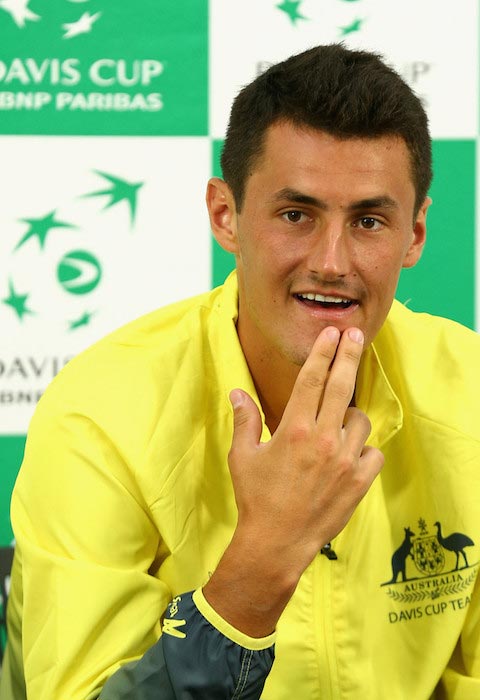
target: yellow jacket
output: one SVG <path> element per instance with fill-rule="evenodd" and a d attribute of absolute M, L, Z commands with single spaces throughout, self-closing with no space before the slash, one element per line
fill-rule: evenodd
<path fill-rule="evenodd" d="M 105 681 L 123 665 L 141 658 L 162 637 L 160 620 L 172 598 L 201 587 L 217 565 L 236 525 L 236 507 L 226 459 L 232 436 L 232 415 L 227 393 L 236 386 L 257 397 L 236 334 L 237 288 L 234 274 L 221 288 L 150 314 L 117 331 L 71 361 L 47 390 L 32 421 L 24 460 L 14 492 L 11 515 L 18 545 L 9 608 L 9 654 L 1 699 L 7 698 L 7 683 L 20 689 L 21 656 L 30 700 L 81 700 L 97 697 Z M 454 322 L 411 312 L 396 302 L 374 343 L 364 352 L 356 389 L 356 404 L 369 415 L 373 428 L 369 441 L 385 453 L 385 467 L 343 531 L 331 544 L 339 559 L 333 561 L 319 554 L 305 572 L 277 627 L 274 665 L 266 680 L 261 700 L 427 700 L 432 697 L 465 700 L 480 699 L 480 596 L 476 581 L 480 555 L 480 338 Z M 274 639 L 252 641 L 230 629 L 205 606 L 201 611 L 217 631 L 248 647 L 267 649 Z M 262 440 L 270 439 L 265 425 Z"/>

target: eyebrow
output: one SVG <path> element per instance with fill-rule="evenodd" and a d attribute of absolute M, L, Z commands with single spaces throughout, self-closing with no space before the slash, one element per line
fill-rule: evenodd
<path fill-rule="evenodd" d="M 275 193 L 272 202 L 278 202 L 287 200 L 291 202 L 313 206 L 323 210 L 328 210 L 328 204 L 324 201 L 315 197 L 305 194 L 297 190 L 289 188 L 284 188 Z M 398 203 L 387 195 L 382 195 L 377 197 L 366 198 L 352 203 L 346 209 L 352 211 L 357 211 L 369 209 L 384 208 L 398 208 Z"/>

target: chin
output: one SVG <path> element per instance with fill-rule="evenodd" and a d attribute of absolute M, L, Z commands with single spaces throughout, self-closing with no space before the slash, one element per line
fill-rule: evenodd
<path fill-rule="evenodd" d="M 313 342 L 309 347 L 299 348 L 293 348 L 284 352 L 284 357 L 293 365 L 301 368 L 308 358 L 310 354 L 311 350 L 313 346 Z"/>

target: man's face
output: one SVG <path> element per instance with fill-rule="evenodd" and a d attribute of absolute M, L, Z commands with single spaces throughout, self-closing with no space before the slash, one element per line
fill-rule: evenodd
<path fill-rule="evenodd" d="M 242 212 L 236 211 L 232 198 L 229 203 L 231 236 L 230 249 L 236 256 L 239 285 L 239 308 L 238 333 L 247 357 L 252 352 L 266 361 L 280 358 L 296 365 L 303 364 L 320 330 L 331 324 L 342 330 L 355 325 L 363 330 L 367 344 L 372 341 L 385 320 L 393 299 L 401 268 L 414 265 L 419 258 L 424 241 L 427 200 L 413 222 L 415 196 L 407 147 L 402 139 L 390 136 L 368 139 L 339 139 L 322 132 L 281 122 L 268 129 L 263 153 L 247 181 Z"/>

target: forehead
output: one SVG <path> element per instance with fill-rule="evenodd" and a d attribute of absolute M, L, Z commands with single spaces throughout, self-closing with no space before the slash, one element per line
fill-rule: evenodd
<path fill-rule="evenodd" d="M 415 195 L 412 173 L 410 152 L 404 140 L 395 134 L 371 138 L 340 138 L 326 132 L 306 127 L 299 127 L 287 122 L 278 122 L 267 129 L 261 154 L 255 163 L 246 184 L 246 195 L 258 195 L 264 190 L 270 190 L 290 188 L 310 194 L 319 189 L 331 192 L 332 196 L 337 196 L 339 191 L 346 195 L 346 190 L 355 190 L 355 196 L 373 196 L 381 190 L 392 189 Z"/>

